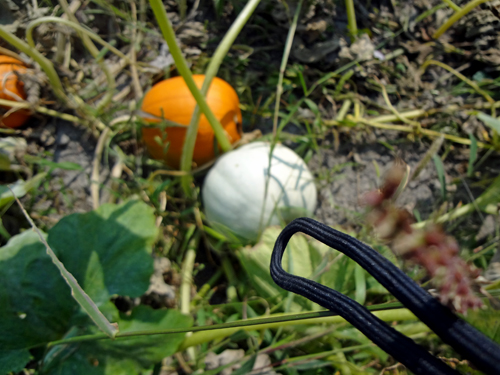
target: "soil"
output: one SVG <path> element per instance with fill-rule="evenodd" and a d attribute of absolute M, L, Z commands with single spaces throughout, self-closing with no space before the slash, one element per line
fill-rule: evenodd
<path fill-rule="evenodd" d="M 42 146 L 45 152 L 49 155 L 48 159 L 56 163 L 74 163 L 80 166 L 81 170 L 71 170 L 56 168 L 51 174 L 49 191 L 54 192 L 51 199 L 43 200 L 32 208 L 38 212 L 48 210 L 47 217 L 52 224 L 70 212 L 89 212 L 93 207 L 90 192 L 90 178 L 96 145 L 96 141 L 87 130 L 65 121 L 59 120 L 49 130 L 53 130 L 52 135 Z M 109 186 L 109 163 L 102 162 L 100 167 L 101 181 L 104 187 Z M 109 194 L 106 188 L 101 188 L 101 202 L 104 203 Z M 57 208 L 51 211 L 50 208 Z"/>
<path fill-rule="evenodd" d="M 429 146 L 423 143 L 406 141 L 402 144 L 397 145 L 394 152 L 378 142 L 368 141 L 362 144 L 343 144 L 338 151 L 326 148 L 324 143 L 321 150 L 308 165 L 316 173 L 331 170 L 335 171 L 331 183 L 320 181 L 318 207 L 315 213 L 318 219 L 328 225 L 350 224 L 357 221 L 357 217 L 365 210 L 362 204 L 362 197 L 364 193 L 379 188 L 383 180 L 384 173 L 392 166 L 396 159 L 396 155 L 403 159 L 413 170 L 425 154 Z M 398 201 L 399 205 L 403 206 L 410 211 L 418 210 L 424 220 L 434 211 L 440 199 L 440 184 L 432 161 L 421 172 L 417 181 L 410 182 Z M 447 166 L 449 171 L 454 167 L 451 161 Z M 378 133 L 378 139 L 384 138 L 384 134 Z"/>

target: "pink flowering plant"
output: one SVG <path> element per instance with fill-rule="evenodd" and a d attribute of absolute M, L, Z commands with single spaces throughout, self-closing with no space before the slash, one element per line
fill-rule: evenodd
<path fill-rule="evenodd" d="M 409 263 L 423 267 L 437 289 L 440 302 L 465 315 L 469 308 L 476 309 L 482 306 L 482 302 L 473 291 L 478 288 L 480 274 L 478 269 L 464 261 L 459 255 L 459 246 L 455 238 L 446 234 L 442 226 L 438 224 L 432 224 L 422 229 L 417 229 L 412 226 L 415 222 L 414 218 L 407 211 L 397 207 L 394 202 L 394 197 L 404 177 L 405 171 L 403 167 L 396 165 L 388 173 L 383 185 L 380 189 L 366 193 L 362 202 L 368 207 L 367 222 L 372 226 L 379 237 L 390 243 L 393 252 Z"/>

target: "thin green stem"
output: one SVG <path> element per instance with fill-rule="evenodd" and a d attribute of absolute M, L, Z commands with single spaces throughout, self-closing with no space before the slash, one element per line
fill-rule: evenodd
<path fill-rule="evenodd" d="M 414 25 L 416 25 L 426 18 L 432 15 L 441 9 L 446 8 L 446 4 L 442 3 L 441 3 L 423 12 L 418 16 L 416 17 L 414 21 Z M 379 49 L 378 45 L 375 49 Z M 386 54 L 386 58 L 387 60 L 387 56 Z"/>
<path fill-rule="evenodd" d="M 497 280 L 491 284 L 484 287 L 488 291 L 496 289 L 500 287 L 500 279 L 498 280 Z M 493 295 L 494 293 L 492 292 L 490 292 L 490 295 Z M 497 296 L 498 294 L 499 293 L 495 293 Z"/>
<path fill-rule="evenodd" d="M 186 17 L 187 9 L 187 0 L 177 0 L 180 16 L 181 20 L 184 21 Z"/>
<path fill-rule="evenodd" d="M 259 232 L 258 237 L 260 238 L 262 231 L 267 225 L 263 225 L 264 214 L 265 212 L 264 207 L 266 207 L 268 196 L 269 185 L 271 180 L 271 172 L 273 152 L 280 133 L 282 128 L 285 126 L 286 122 L 281 122 L 278 128 L 278 120 L 281 97 L 283 90 L 283 79 L 293 42 L 303 0 L 299 0 L 294 15 L 287 37 L 280 67 L 279 77 L 276 89 L 276 97 L 273 122 L 273 139 L 270 146 L 269 159 L 269 167 L 266 175 L 264 195 L 264 202 L 260 213 L 259 226 Z M 299 102 L 300 104 L 296 105 L 295 110 L 299 108 L 298 107 L 306 98 L 302 98 Z M 291 111 L 288 116 L 289 118 L 294 111 Z"/>
<path fill-rule="evenodd" d="M 43 114 L 63 119 L 70 122 L 73 122 L 84 125 L 88 125 L 88 121 L 87 121 L 76 116 L 71 115 L 66 113 L 62 113 L 57 111 L 40 106 L 33 106 L 26 102 L 18 102 L 10 100 L 0 99 L 0 105 L 13 108 L 24 108 L 33 110 Z"/>
<path fill-rule="evenodd" d="M 193 272 L 194 262 L 196 257 L 196 253 L 195 249 L 197 248 L 199 236 L 195 235 L 188 245 L 188 249 L 186 253 L 182 267 L 181 274 L 182 280 L 180 288 L 180 295 L 181 313 L 190 316 L 190 305 L 191 289 L 193 282 Z M 188 354 L 191 360 L 195 360 L 195 352 L 193 347 L 188 348 Z M 187 333 L 187 337 L 191 335 L 191 333 Z"/>
<path fill-rule="evenodd" d="M 192 274 L 196 252 L 191 246 L 186 253 L 181 272 L 182 281 L 180 289 L 181 311 L 183 314 L 190 315 L 190 300 L 192 281 Z M 196 239 L 192 240 L 197 243 Z"/>
<path fill-rule="evenodd" d="M 477 210 L 477 205 L 483 203 L 479 198 L 475 202 L 464 205 L 449 212 L 441 216 L 434 220 L 421 221 L 412 225 L 415 229 L 423 228 L 427 225 L 434 223 L 443 223 L 460 218 L 473 212 Z M 481 207 L 481 210 L 486 213 L 492 215 L 498 215 L 498 207 L 493 203 L 489 203 Z"/>
<path fill-rule="evenodd" d="M 351 100 L 347 99 L 345 99 L 337 115 L 336 120 L 337 121 L 343 121 L 345 117 L 351 106 L 352 102 Z"/>
<path fill-rule="evenodd" d="M 191 72 L 183 55 L 175 39 L 175 33 L 163 5 L 161 0 L 150 0 L 151 7 L 162 32 L 162 34 L 168 46 L 175 63 L 177 69 L 183 78 L 190 91 L 203 113 L 214 130 L 215 136 L 223 152 L 226 152 L 232 149 L 232 147 L 226 135 L 222 126 L 213 113 L 207 104 L 202 94 L 193 80 Z"/>
<path fill-rule="evenodd" d="M 213 55 L 205 73 L 205 78 L 201 90 L 201 95 L 206 96 L 211 83 L 213 79 L 216 75 L 225 57 L 239 34 L 260 2 L 260 0 L 250 0 L 229 29 Z M 180 163 L 181 170 L 187 172 L 191 171 L 192 160 L 200 116 L 200 107 L 196 105 L 187 131 Z M 189 195 L 191 190 L 190 188 L 192 179 L 192 176 L 188 174 L 180 179 L 185 193 Z"/>
<path fill-rule="evenodd" d="M 308 96 L 320 85 L 321 85 L 326 82 L 330 79 L 335 77 L 359 63 L 359 61 L 358 60 L 354 60 L 339 68 L 333 72 L 331 72 L 327 74 L 314 83 L 309 89 L 306 96 Z"/>
<path fill-rule="evenodd" d="M 441 216 L 434 220 L 430 220 L 413 224 L 414 228 L 421 228 L 432 222 L 442 223 L 447 221 L 452 220 L 471 213 L 477 209 L 492 215 L 498 215 L 498 192 L 500 189 L 500 176 L 497 176 L 492 183 L 480 196 L 470 203 L 459 207 Z"/>
<path fill-rule="evenodd" d="M 437 39 L 444 33 L 454 24 L 460 19 L 467 14 L 473 9 L 478 6 L 490 0 L 474 0 L 467 3 L 465 7 L 461 8 L 461 10 L 456 12 L 433 34 L 433 39 Z"/>
<path fill-rule="evenodd" d="M 280 367 L 275 368 L 275 370 L 285 368 L 289 368 L 291 364 L 292 366 L 300 363 L 322 358 L 334 355 L 338 353 L 344 353 L 356 350 L 359 350 L 375 346 L 375 344 L 371 342 L 370 343 L 351 346 L 343 348 L 338 348 L 320 353 L 309 354 L 285 359 Z M 415 323 L 418 325 L 414 327 L 413 326 L 411 334 L 405 332 L 401 332 L 412 338 L 420 337 L 420 335 L 429 332 L 430 330 L 428 327 L 421 323 Z M 394 328 L 399 331 L 398 327 Z"/>
<path fill-rule="evenodd" d="M 276 99 L 274 111 L 273 126 L 273 137 L 276 142 L 278 123 L 278 119 L 281 96 L 283 91 L 283 79 L 288 60 L 293 42 L 294 37 L 303 0 L 299 0 L 287 37 L 283 55 L 280 67 L 280 70 L 278 82 L 276 90 Z"/>
<path fill-rule="evenodd" d="M 119 332 L 116 336 L 117 339 L 122 338 L 163 334 L 171 334 L 191 332 L 200 332 L 214 330 L 224 330 L 231 329 L 216 337 L 210 338 L 205 338 L 194 335 L 188 341 L 184 340 L 179 350 L 183 350 L 189 346 L 209 341 L 218 337 L 229 335 L 239 330 L 245 330 L 249 331 L 266 329 L 271 328 L 278 328 L 284 326 L 322 324 L 334 324 L 347 323 L 344 319 L 329 311 L 283 314 L 276 314 L 270 317 L 247 319 L 249 320 L 187 328 L 123 332 Z M 399 303 L 366 306 L 368 310 L 372 311 L 375 316 L 384 321 L 400 321 L 417 320 L 413 313 L 407 309 L 397 307 L 402 305 Z M 46 346 L 50 348 L 58 345 L 62 345 L 74 343 L 104 340 L 108 338 L 104 333 L 97 333 L 96 334 L 86 335 L 44 343 L 34 345 L 27 349 Z M 500 296 L 495 290 L 489 293 L 494 296 Z"/>
<path fill-rule="evenodd" d="M 370 120 L 375 123 L 381 123 L 394 122 L 398 121 L 401 117 L 408 119 L 416 118 L 424 116 L 429 113 L 424 110 L 420 109 L 416 110 L 413 110 L 405 112 L 401 112 L 396 115 L 393 114 L 389 115 L 383 115 L 372 118 Z"/>
<path fill-rule="evenodd" d="M 392 104 L 389 97 L 386 89 L 384 84 L 377 82 L 380 88 L 385 102 L 390 111 L 402 122 L 406 123 L 413 126 L 419 127 L 419 123 L 414 121 L 409 120 L 407 117 L 403 117 Z"/>
<path fill-rule="evenodd" d="M 354 1 L 352 0 L 345 0 L 346 11 L 348 20 L 348 28 L 350 32 L 352 37 L 355 38 L 358 32 L 356 18 L 355 14 Z"/>
<path fill-rule="evenodd" d="M 452 9 L 456 11 L 456 12 L 460 12 L 462 9 L 461 7 L 457 5 L 451 0 L 441 0 L 445 3 Z"/>
<path fill-rule="evenodd" d="M 233 302 L 237 300 L 237 293 L 236 289 L 237 281 L 237 277 L 233 267 L 230 260 L 228 256 L 224 256 L 222 259 L 222 267 L 226 277 L 228 281 L 228 285 L 226 293 L 227 293 L 227 297 L 228 301 Z"/>
<path fill-rule="evenodd" d="M 179 349 L 181 351 L 190 346 L 195 345 L 212 340 L 219 337 L 224 337 L 240 330 L 250 331 L 283 327 L 284 326 L 320 324 L 333 324 L 346 323 L 345 319 L 329 311 L 321 311 L 317 312 L 277 314 L 272 316 L 263 318 L 256 318 L 226 323 L 193 327 L 189 328 L 167 329 L 161 329 L 138 331 L 125 332 L 121 331 L 117 333 L 116 339 L 131 337 L 192 332 L 218 331 L 208 336 L 202 337 L 195 334 L 185 340 Z M 366 307 L 375 315 L 383 321 L 399 321 L 416 320 L 416 317 L 407 309 L 398 309 L 374 311 L 384 305 L 375 305 Z M 39 344 L 33 346 L 30 348 L 45 346 L 49 348 L 54 346 L 73 343 L 103 340 L 108 338 L 104 333 L 97 333 L 96 334 L 86 335 Z"/>
<path fill-rule="evenodd" d="M 54 94 L 66 105 L 74 106 L 74 105 L 65 93 L 61 82 L 54 68 L 53 64 L 38 51 L 36 49 L 32 48 L 25 42 L 6 30 L 0 25 L 0 38 L 1 38 L 13 46 L 33 59 L 37 63 L 38 63 L 47 76 Z"/>
<path fill-rule="evenodd" d="M 212 287 L 222 275 L 222 271 L 221 269 L 217 269 L 217 270 L 207 282 L 199 289 L 197 293 L 193 298 L 191 302 L 191 308 L 195 307 L 196 302 L 203 299 L 210 290 Z"/>
<path fill-rule="evenodd" d="M 241 330 L 246 331 L 255 331 L 267 329 L 276 329 L 282 327 L 291 326 L 301 324 L 313 325 L 314 324 L 335 324 L 346 323 L 345 319 L 339 316 L 326 316 L 325 316 L 298 321 L 296 320 L 289 320 L 278 322 L 268 322 L 263 324 L 253 325 L 244 325 L 228 328 L 208 331 L 208 330 L 195 333 L 191 336 L 186 338 L 180 346 L 179 349 L 181 351 L 186 348 L 195 345 L 199 345 L 203 343 L 227 337 Z M 399 321 L 416 320 L 416 318 L 411 311 L 404 309 L 397 309 L 377 312 L 373 312 L 378 318 L 384 321 Z M 250 320 L 239 322 L 241 323 L 250 321 L 254 319 L 248 319 Z M 283 316 L 290 316 L 295 314 L 287 314 Z M 328 314 L 330 312 L 324 312 Z"/>
<path fill-rule="evenodd" d="M 372 127 L 394 131 L 401 131 L 405 132 L 414 133 L 416 128 L 409 126 L 398 125 L 392 124 L 387 124 L 375 122 L 362 118 L 357 118 L 351 115 L 347 115 L 346 120 L 354 122 L 358 122 Z M 470 145 L 471 143 L 470 139 L 463 138 L 449 134 L 441 133 L 430 129 L 420 128 L 420 134 L 433 138 L 444 136 L 444 138 L 453 142 L 466 145 Z M 333 120 L 324 120 L 323 123 L 330 126 L 336 125 L 340 125 L 337 121 Z M 481 142 L 477 142 L 477 146 L 482 148 L 489 149 L 493 147 L 488 144 Z"/>
<path fill-rule="evenodd" d="M 428 65 L 436 65 L 448 71 L 454 75 L 458 78 L 466 83 L 474 89 L 474 90 L 485 98 L 491 106 L 492 116 L 496 117 L 495 101 L 491 97 L 487 92 L 483 90 L 473 81 L 472 81 L 459 72 L 448 65 L 443 63 L 439 61 L 433 60 L 432 59 L 424 62 L 421 68 L 424 72 Z"/>
<path fill-rule="evenodd" d="M 410 177 L 409 176 L 409 181 L 414 181 L 431 160 L 438 152 L 442 145 L 444 141 L 444 137 L 442 136 L 435 139 L 430 146 L 425 154 L 414 169 Z"/>

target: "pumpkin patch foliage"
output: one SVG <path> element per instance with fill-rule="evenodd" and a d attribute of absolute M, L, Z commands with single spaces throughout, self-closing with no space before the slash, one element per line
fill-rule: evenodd
<path fill-rule="evenodd" d="M 496 375 L 500 354 L 500 205 L 500 9 L 494 0 L 357 1 L 351 0 L 87 0 L 0 0 L 0 375 L 397 375 L 478 374 L 477 368 Z"/>
<path fill-rule="evenodd" d="M 156 328 L 178 328 L 191 326 L 191 319 L 174 310 L 153 310 L 145 305 L 134 309 L 130 315 L 121 314 L 109 299 L 115 295 L 134 297 L 140 296 L 147 290 L 153 269 L 152 244 L 157 235 L 151 208 L 138 201 L 131 201 L 118 205 L 103 205 L 98 210 L 83 214 L 73 214 L 62 219 L 46 235 L 49 244 L 66 267 L 109 320 L 117 323 L 122 332 Z M 0 329 L 3 333 L 0 338 L 0 374 L 22 370 L 32 356 L 28 350 L 33 347 L 43 348 L 48 342 L 79 335 L 96 333 L 97 329 L 89 318 L 81 310 L 70 294 L 70 290 L 46 253 L 45 248 L 33 231 L 27 230 L 11 239 L 0 251 Z M 105 340 L 97 343 L 67 345 L 36 353 L 43 362 L 41 373 L 105 374 L 128 373 L 137 373 L 175 352 L 185 334 L 176 334 L 155 339 L 136 338 L 112 343 Z"/>

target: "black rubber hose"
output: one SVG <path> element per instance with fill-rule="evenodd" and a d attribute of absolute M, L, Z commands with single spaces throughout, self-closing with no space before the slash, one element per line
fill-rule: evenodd
<path fill-rule="evenodd" d="M 405 306 L 410 310 L 445 342 L 487 375 L 500 374 L 500 346 L 488 338 L 456 315 L 375 250 L 350 236 L 309 218 L 301 218 L 293 221 L 283 229 L 275 244 L 272 256 L 270 270 L 273 280 L 284 289 L 301 295 L 344 318 L 376 344 L 415 374 L 459 374 L 455 370 L 448 366 L 441 360 L 433 356 L 422 347 L 409 338 L 398 332 L 373 315 L 364 307 L 353 300 L 336 291 L 310 280 L 289 274 L 282 269 L 281 262 L 286 246 L 293 234 L 302 232 L 347 255 L 365 269 Z"/>

